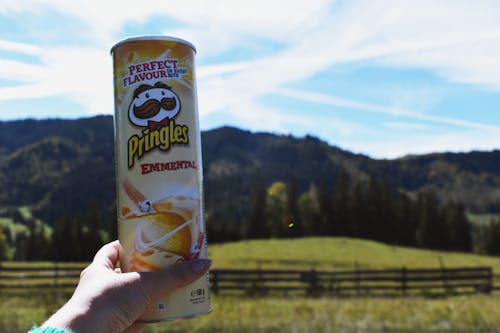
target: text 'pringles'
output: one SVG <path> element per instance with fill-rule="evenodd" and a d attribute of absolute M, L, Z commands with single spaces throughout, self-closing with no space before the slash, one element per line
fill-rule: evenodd
<path fill-rule="evenodd" d="M 161 82 L 157 82 L 154 86 L 143 84 L 138 87 L 134 92 L 133 98 L 130 104 L 128 112 L 130 122 L 137 126 L 145 128 L 140 135 L 132 135 L 128 140 L 128 167 L 132 169 L 136 160 L 140 159 L 146 154 L 155 149 L 166 151 L 170 150 L 172 146 L 178 144 L 185 145 L 189 144 L 189 129 L 187 125 L 177 125 L 174 119 L 181 110 L 181 104 L 180 100 L 171 87 Z"/>

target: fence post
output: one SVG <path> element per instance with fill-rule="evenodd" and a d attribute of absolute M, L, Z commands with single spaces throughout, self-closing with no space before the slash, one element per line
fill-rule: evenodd
<path fill-rule="evenodd" d="M 355 285 L 356 295 L 359 296 L 361 291 L 360 284 L 360 278 L 359 265 L 357 261 L 355 261 Z"/>
<path fill-rule="evenodd" d="M 439 260 L 440 264 L 442 277 L 443 283 L 443 287 L 445 291 L 446 294 L 450 294 L 451 291 L 448 284 L 448 276 L 446 268 L 444 264 L 444 262 L 441 256 L 439 256 Z"/>
<path fill-rule="evenodd" d="M 218 288 L 218 279 L 217 277 L 219 272 L 215 270 L 212 270 L 212 289 L 214 293 L 214 294 L 218 294 L 219 289 Z"/>
<path fill-rule="evenodd" d="M 487 270 L 488 274 L 487 272 L 488 283 L 487 281 L 486 293 L 491 293 L 493 289 L 493 272 L 491 267 L 488 267 Z"/>
<path fill-rule="evenodd" d="M 260 265 L 259 263 L 257 270 L 257 279 L 253 286 L 252 287 L 252 296 L 256 295 L 254 294 L 261 295 L 264 293 L 264 291 L 261 286 L 260 282 L 262 281 L 262 274 Z"/>
<path fill-rule="evenodd" d="M 57 290 L 59 289 L 58 286 L 58 272 L 59 266 L 58 268 L 58 263 L 56 260 L 54 263 L 54 286 Z"/>
<path fill-rule="evenodd" d="M 407 269 L 405 265 L 402 269 L 401 280 L 401 287 L 402 293 L 405 297 L 407 294 Z"/>
<path fill-rule="evenodd" d="M 317 273 L 314 268 L 312 268 L 309 273 L 309 282 L 310 288 L 309 286 L 308 294 L 309 296 L 313 296 L 317 294 L 318 286 L 318 280 Z"/>

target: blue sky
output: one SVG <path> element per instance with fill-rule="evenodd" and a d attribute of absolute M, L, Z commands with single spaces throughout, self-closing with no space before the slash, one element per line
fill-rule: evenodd
<path fill-rule="evenodd" d="M 166 35 L 180 37 L 190 41 L 197 46 L 197 72 L 200 121 L 203 130 L 231 124 L 247 130 L 291 134 L 296 136 L 313 135 L 341 148 L 379 158 L 392 158 L 413 154 L 448 151 L 492 150 L 500 147 L 500 1 L 401 0 L 397 1 L 259 0 L 248 2 L 228 1 L 128 1 L 0 0 L 0 120 L 31 118 L 75 118 L 113 113 L 112 68 L 109 50 L 118 40 L 135 35 Z"/>

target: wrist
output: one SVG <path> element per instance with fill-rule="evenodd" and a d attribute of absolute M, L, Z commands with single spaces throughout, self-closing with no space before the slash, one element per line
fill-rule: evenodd
<path fill-rule="evenodd" d="M 88 305 L 78 303 L 72 299 L 71 299 L 46 321 L 41 327 L 48 327 L 62 329 L 74 333 L 95 332 L 99 332 L 98 327 L 95 326 L 99 321 L 92 318 L 91 311 Z"/>

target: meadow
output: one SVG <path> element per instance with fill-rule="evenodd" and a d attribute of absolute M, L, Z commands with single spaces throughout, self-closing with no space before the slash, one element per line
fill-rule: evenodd
<path fill-rule="evenodd" d="M 487 295 L 480 294 L 442 297 L 437 298 L 424 295 L 405 297 L 326 297 L 310 298 L 302 296 L 287 296 L 277 295 L 257 298 L 228 295 L 212 295 L 213 313 L 189 320 L 147 325 L 142 331 L 148 333 L 173 332 L 367 332 L 375 331 L 392 332 L 459 332 L 500 331 L 500 294 L 494 293 Z M 355 266 L 363 268 L 384 268 L 405 266 L 409 268 L 448 266 L 492 266 L 495 272 L 500 271 L 500 258 L 460 253 L 442 252 L 397 247 L 370 241 L 344 238 L 304 238 L 306 239 L 248 241 L 210 246 L 210 254 L 216 268 L 287 268 L 328 270 L 351 269 Z M 24 332 L 33 325 L 40 323 L 61 305 L 71 295 L 71 290 L 26 290 L 22 291 L 0 290 L 0 332 Z"/>

